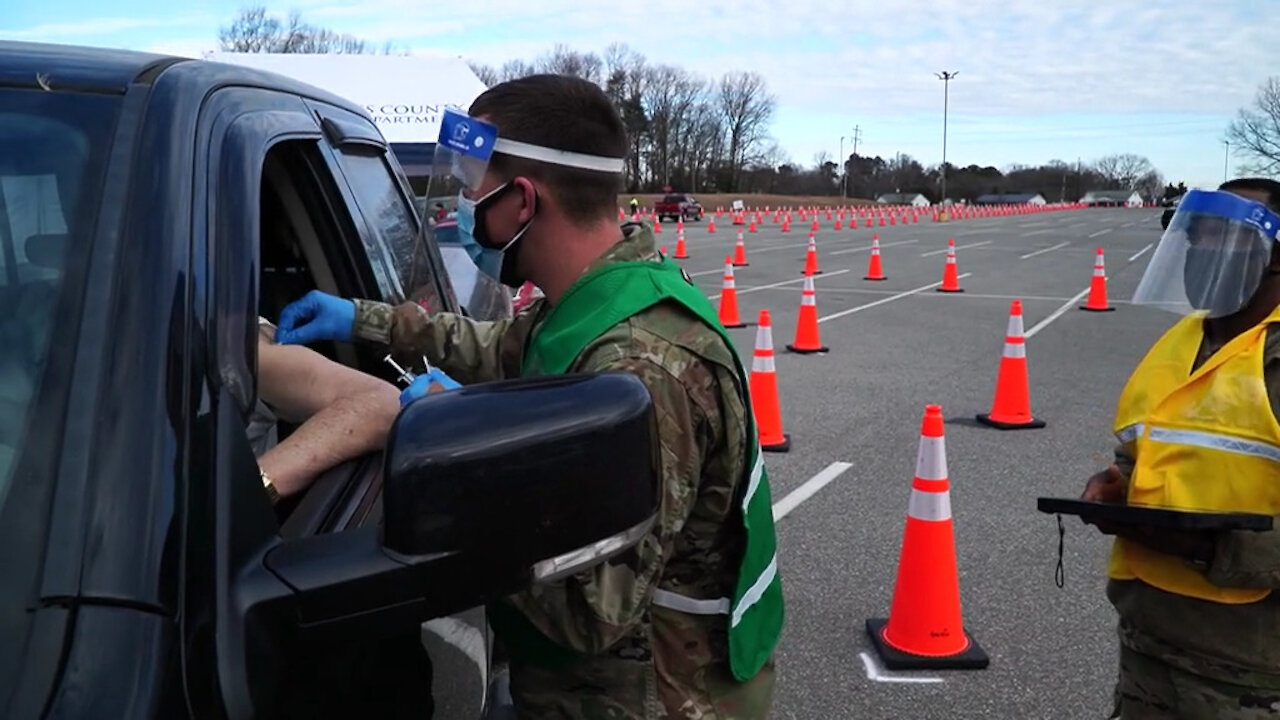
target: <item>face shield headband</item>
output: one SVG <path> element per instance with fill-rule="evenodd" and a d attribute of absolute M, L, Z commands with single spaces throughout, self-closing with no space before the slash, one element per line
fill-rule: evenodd
<path fill-rule="evenodd" d="M 621 174 L 625 168 L 625 158 L 604 157 L 536 145 L 501 137 L 493 124 L 453 110 L 445 110 L 433 164 L 434 173 L 428 187 L 435 187 L 438 176 L 441 189 L 457 194 L 458 226 L 461 239 L 471 255 L 484 270 L 499 265 L 502 283 L 515 287 L 524 283 L 515 270 L 520 240 L 532 224 L 537 212 L 537 196 L 533 216 L 521 226 L 509 240 L 502 241 L 491 238 L 486 221 L 487 210 L 515 185 L 509 180 L 478 198 L 470 198 L 482 185 L 494 152 L 539 162 L 603 173 Z M 494 254 L 501 255 L 501 262 L 492 262 Z"/>

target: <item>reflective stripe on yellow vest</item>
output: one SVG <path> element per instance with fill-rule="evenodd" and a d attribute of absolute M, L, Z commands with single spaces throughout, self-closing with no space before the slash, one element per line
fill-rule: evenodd
<path fill-rule="evenodd" d="M 1191 369 L 1204 337 L 1202 312 L 1182 319 L 1156 342 L 1129 379 L 1118 404 L 1113 431 L 1137 461 L 1128 488 L 1128 503 L 1204 511 L 1280 514 L 1280 427 L 1272 411 L 1262 371 L 1267 325 L 1280 321 L 1280 307 L 1261 323 L 1229 341 L 1193 373 Z M 1219 588 L 1182 559 L 1118 537 L 1111 552 L 1108 575 L 1119 580 L 1138 579 L 1170 593 L 1226 604 L 1252 603 L 1269 595 L 1269 589 Z"/>

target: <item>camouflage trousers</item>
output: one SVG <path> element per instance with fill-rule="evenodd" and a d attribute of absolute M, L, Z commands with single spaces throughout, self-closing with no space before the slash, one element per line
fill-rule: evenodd
<path fill-rule="evenodd" d="M 1280 692 L 1231 684 L 1199 676 L 1169 665 L 1157 659 L 1121 646 L 1119 676 L 1114 695 L 1114 710 L 1110 718 L 1124 720 L 1258 720 L 1280 717 Z"/>

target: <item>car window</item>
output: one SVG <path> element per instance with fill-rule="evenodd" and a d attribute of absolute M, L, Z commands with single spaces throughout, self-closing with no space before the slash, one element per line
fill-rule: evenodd
<path fill-rule="evenodd" d="M 443 300 L 443 290 L 435 274 L 425 246 L 419 239 L 419 225 L 416 212 L 400 191 L 394 180 L 393 172 L 380 151 L 342 148 L 337 154 L 361 212 L 372 225 L 377 238 L 369 238 L 366 247 L 387 301 L 395 302 L 409 299 L 431 310 L 439 310 L 447 307 Z"/>
<path fill-rule="evenodd" d="M 72 380 L 70 376 L 82 281 L 103 184 L 104 169 L 121 102 L 118 96 L 0 88 L 0 305 L 5 311 L 0 320 L 0 512 L 6 520 L 0 526 L 0 545 L 5 548 L 0 567 L 0 696 L 9 698 L 25 646 L 47 534 L 48 511 L 61 443 L 61 418 Z"/>

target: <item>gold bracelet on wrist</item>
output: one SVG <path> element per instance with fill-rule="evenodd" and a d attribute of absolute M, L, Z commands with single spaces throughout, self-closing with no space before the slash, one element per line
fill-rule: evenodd
<path fill-rule="evenodd" d="M 271 479 L 264 470 L 260 470 L 260 474 L 264 489 L 272 506 L 276 505 L 280 499 L 281 495 Z"/>

